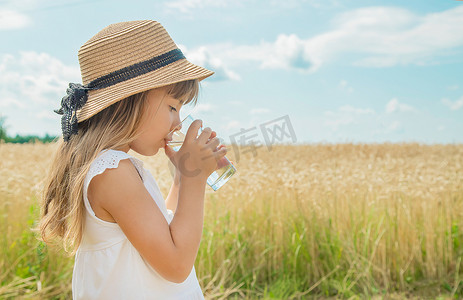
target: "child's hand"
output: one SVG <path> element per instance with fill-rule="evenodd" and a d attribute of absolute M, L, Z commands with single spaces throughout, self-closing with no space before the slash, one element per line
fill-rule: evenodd
<path fill-rule="evenodd" d="M 174 177 L 174 184 L 178 185 L 180 182 L 180 172 L 173 163 L 171 165 L 173 169 L 171 172 L 173 171 Z M 171 161 L 172 163 L 172 160 L 176 152 L 170 147 L 166 145 L 165 148 L 165 153 Z M 225 157 L 222 157 L 217 163 L 217 169 L 220 169 L 225 166 L 229 164 Z M 217 132 L 213 131 L 212 132 L 210 139 L 216 137 L 216 133 Z M 217 150 L 219 150 L 227 146 L 223 145 L 220 145 Z M 233 166 L 235 165 L 233 161 L 229 161 Z"/>
<path fill-rule="evenodd" d="M 226 147 L 223 146 L 218 148 L 220 142 L 216 135 L 217 134 L 208 127 L 203 129 L 202 133 L 197 138 L 198 131 L 201 125 L 201 120 L 195 120 L 190 126 L 182 146 L 177 153 L 171 149 L 166 149 L 166 154 L 170 159 L 182 176 L 191 177 L 195 177 L 199 179 L 206 179 L 214 171 L 218 168 L 218 163 L 225 155 L 227 151 Z"/>
<path fill-rule="evenodd" d="M 170 159 L 173 164 L 173 162 L 172 160 L 176 152 L 170 147 L 166 144 L 164 148 L 166 156 Z M 216 132 L 214 131 L 212 131 L 212 133 L 209 139 L 216 137 Z M 220 149 L 226 146 L 225 145 L 221 145 L 217 148 Z M 218 170 L 221 166 L 219 161 L 219 163 Z M 178 174 L 177 172 L 176 174 Z"/>
<path fill-rule="evenodd" d="M 234 162 L 232 161 L 227 161 L 227 158 L 223 157 L 218 161 L 217 169 L 221 169 L 222 167 L 227 166 L 230 162 L 234 167 Z M 219 151 L 221 149 L 227 146 L 224 145 L 220 145 L 218 148 Z"/>

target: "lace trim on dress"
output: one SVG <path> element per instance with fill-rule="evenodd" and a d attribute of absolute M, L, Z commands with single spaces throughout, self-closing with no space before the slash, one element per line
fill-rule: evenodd
<path fill-rule="evenodd" d="M 103 150 L 97 158 L 92 164 L 87 176 L 89 184 L 91 178 L 104 172 L 106 169 L 117 168 L 120 161 L 124 159 L 130 158 L 132 162 L 135 166 L 141 177 L 143 179 L 142 173 L 143 171 L 143 162 L 137 159 L 122 151 L 114 150 L 108 149 L 110 150 Z"/>

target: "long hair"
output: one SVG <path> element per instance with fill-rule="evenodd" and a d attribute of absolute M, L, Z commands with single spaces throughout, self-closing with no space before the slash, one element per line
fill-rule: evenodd
<path fill-rule="evenodd" d="M 134 141 L 140 134 L 139 129 L 146 111 L 147 103 L 147 91 L 129 97 L 113 104 L 86 120 L 78 124 L 78 134 L 71 136 L 69 141 L 65 142 L 60 138 L 49 170 L 45 180 L 45 184 L 41 199 L 41 218 L 36 230 L 40 232 L 40 237 L 43 242 L 49 243 L 56 238 L 61 238 L 65 251 L 75 254 L 82 237 L 85 208 L 83 198 L 83 189 L 84 181 L 92 163 L 101 151 L 107 149 L 117 149 Z M 196 104 L 199 91 L 199 80 L 195 79 L 169 85 L 166 90 L 168 94 L 186 104 L 191 103 Z"/>

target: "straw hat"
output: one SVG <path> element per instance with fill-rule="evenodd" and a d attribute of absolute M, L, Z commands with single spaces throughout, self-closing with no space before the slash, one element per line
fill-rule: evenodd
<path fill-rule="evenodd" d="M 188 61 L 161 24 L 151 20 L 124 22 L 109 25 L 94 36 L 81 47 L 78 53 L 83 85 L 71 83 L 67 91 L 67 95 L 62 100 L 60 109 L 54 111 L 62 116 L 62 127 L 64 140 L 68 140 L 71 134 L 77 134 L 77 122 L 82 122 L 114 103 L 127 97 L 144 91 L 187 80 L 195 79 L 202 80 L 214 74 L 214 72 L 193 64 Z"/>

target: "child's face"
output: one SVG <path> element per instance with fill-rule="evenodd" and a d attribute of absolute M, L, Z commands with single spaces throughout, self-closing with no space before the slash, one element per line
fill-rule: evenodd
<path fill-rule="evenodd" d="M 172 139 L 172 134 L 168 134 L 181 123 L 179 114 L 182 106 L 181 102 L 166 93 L 166 87 L 150 90 L 147 95 L 147 110 L 142 121 L 141 129 L 141 136 L 130 144 L 130 148 L 142 155 L 147 156 L 151 156 L 156 154 L 160 148 L 164 148 L 166 141 Z"/>

